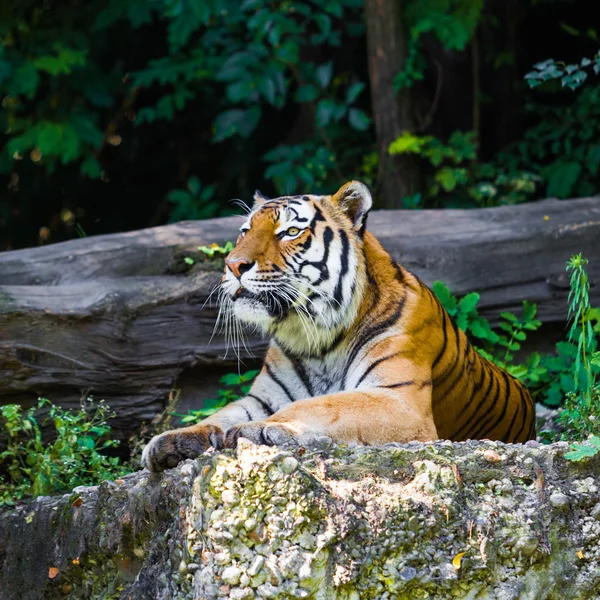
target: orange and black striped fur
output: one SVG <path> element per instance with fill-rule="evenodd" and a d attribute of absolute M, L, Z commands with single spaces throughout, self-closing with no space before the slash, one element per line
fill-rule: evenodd
<path fill-rule="evenodd" d="M 374 445 L 441 438 L 459 440 L 483 438 L 520 443 L 535 437 L 534 405 L 530 394 L 517 380 L 481 356 L 449 316 L 433 293 L 415 276 L 396 263 L 364 226 L 372 203 L 369 188 L 356 181 L 347 183 L 333 196 L 298 196 L 269 199 L 257 193 L 254 205 L 243 226 L 235 248 L 228 257 L 221 287 L 221 310 L 225 315 L 256 326 L 272 338 L 264 365 L 247 396 L 217 412 L 199 425 L 168 432 L 154 438 L 144 451 L 143 462 L 151 470 L 160 471 L 201 453 L 208 447 L 233 447 L 240 436 L 261 444 L 308 443 L 315 437 L 327 436 L 341 443 Z"/>

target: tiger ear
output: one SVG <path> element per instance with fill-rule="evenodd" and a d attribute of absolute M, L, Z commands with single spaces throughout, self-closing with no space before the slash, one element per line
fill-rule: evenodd
<path fill-rule="evenodd" d="M 335 194 L 331 196 L 331 200 L 349 217 L 353 224 L 353 230 L 361 233 L 366 225 L 366 220 L 368 213 L 372 206 L 372 198 L 370 190 L 366 185 L 358 181 L 350 181 L 343 185 Z"/>
<path fill-rule="evenodd" d="M 261 205 L 270 200 L 270 198 L 266 196 L 261 192 L 257 189 L 254 194 L 253 198 L 255 202 L 254 206 L 257 207 L 261 206 Z"/>

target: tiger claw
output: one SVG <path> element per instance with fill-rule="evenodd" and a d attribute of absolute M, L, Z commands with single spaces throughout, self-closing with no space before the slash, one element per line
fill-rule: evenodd
<path fill-rule="evenodd" d="M 144 449 L 142 456 L 142 465 L 152 472 L 159 472 L 176 466 L 184 460 L 197 457 L 211 447 L 219 449 L 223 446 L 223 430 L 213 425 L 200 425 L 193 428 L 169 431 L 154 437 Z"/>

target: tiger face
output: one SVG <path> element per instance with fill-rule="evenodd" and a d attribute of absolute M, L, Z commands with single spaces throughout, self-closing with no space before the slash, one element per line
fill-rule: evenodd
<path fill-rule="evenodd" d="M 238 320 L 258 326 L 266 334 L 279 334 L 284 337 L 287 328 L 290 337 L 297 336 L 297 330 L 304 331 L 304 339 L 325 332 L 329 335 L 352 317 L 352 305 L 359 289 L 360 274 L 364 271 L 362 247 L 362 238 L 367 215 L 372 203 L 370 192 L 364 184 L 350 181 L 332 196 L 307 195 L 269 199 L 256 192 L 254 205 L 241 228 L 236 246 L 227 258 L 221 286 L 222 299 Z"/>

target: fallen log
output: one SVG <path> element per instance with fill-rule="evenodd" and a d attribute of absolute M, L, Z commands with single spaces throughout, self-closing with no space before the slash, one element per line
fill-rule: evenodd
<path fill-rule="evenodd" d="M 70 408 L 79 404 L 82 394 L 105 399 L 118 414 L 114 427 L 121 437 L 162 410 L 172 388 L 181 388 L 185 407 L 211 395 L 219 376 L 238 367 L 233 351 L 224 359 L 227 344 L 219 334 L 209 342 L 216 318 L 216 308 L 207 298 L 219 276 L 222 263 L 204 260 L 195 247 L 235 239 L 239 219 L 232 217 L 171 225 L 147 230 L 92 237 L 44 247 L 0 253 L 0 404 L 17 402 L 29 406 L 41 395 Z M 600 278 L 600 198 L 589 198 L 565 201 L 551 200 L 523 205 L 476 210 L 376 211 L 369 217 L 369 226 L 394 257 L 429 284 L 440 278 L 458 295 L 477 289 L 481 295 L 481 313 L 495 323 L 504 310 L 518 311 L 523 299 L 537 303 L 540 320 L 561 325 L 566 320 L 568 284 L 564 266 L 571 254 L 581 252 L 590 259 L 589 274 L 593 286 Z M 262 340 L 251 337 L 246 344 L 255 359 L 242 347 L 241 357 L 250 368 L 259 362 L 266 346 Z M 592 304 L 600 305 L 600 285 L 591 288 Z M 191 257 L 197 262 L 191 269 L 184 259 Z"/>
<path fill-rule="evenodd" d="M 158 476 L 143 472 L 59 497 L 43 497 L 0 517 L 0 600 L 36 600 L 40 598 L 120 598 L 124 600 L 315 598 L 355 600 L 362 598 L 518 598 L 587 600 L 600 597 L 600 456 L 577 463 L 564 460 L 565 443 L 545 447 L 530 441 L 526 446 L 481 442 L 390 445 L 378 449 L 337 447 L 288 451 L 249 444 L 244 439 L 236 452 L 209 453 Z"/>

